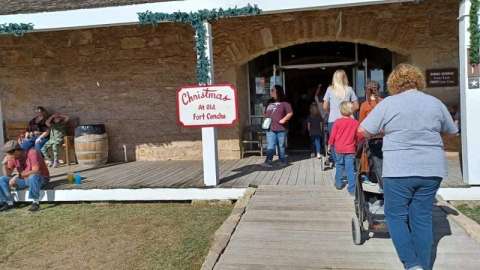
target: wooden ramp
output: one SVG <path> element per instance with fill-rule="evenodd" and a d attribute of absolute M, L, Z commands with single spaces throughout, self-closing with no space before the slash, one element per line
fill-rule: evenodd
<path fill-rule="evenodd" d="M 343 191 L 337 191 L 330 184 L 311 186 L 260 186 L 249 203 L 247 209 L 231 239 L 224 253 L 220 258 L 215 268 L 216 270 L 283 269 L 363 269 L 394 270 L 403 269 L 395 252 L 391 240 L 385 236 L 371 239 L 361 246 L 356 246 L 352 243 L 351 228 L 351 220 L 353 212 L 353 200 Z M 443 270 L 459 269 L 466 270 L 480 269 L 480 244 L 472 239 L 439 208 L 435 208 L 434 217 L 437 252 L 434 269 Z"/>

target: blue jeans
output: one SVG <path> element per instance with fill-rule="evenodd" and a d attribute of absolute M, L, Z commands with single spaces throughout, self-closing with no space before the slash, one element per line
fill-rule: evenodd
<path fill-rule="evenodd" d="M 355 154 L 347 154 L 335 153 L 336 161 L 336 165 L 335 184 L 337 188 L 341 188 L 343 185 L 342 181 L 343 175 L 346 174 L 348 182 L 348 192 L 354 192 L 356 187 L 355 174 Z"/>
<path fill-rule="evenodd" d="M 328 138 L 329 138 L 332 131 L 334 122 L 328 122 L 327 126 Z M 335 162 L 336 160 L 335 154 L 335 149 L 333 145 L 331 146 L 331 150 L 330 157 L 331 161 Z"/>
<path fill-rule="evenodd" d="M 31 175 L 26 180 L 18 178 L 16 181 L 17 185 L 17 189 L 23 189 L 27 187 L 29 188 L 29 199 L 36 200 L 40 199 L 40 192 L 42 187 L 46 182 L 43 176 L 39 175 Z M 5 202 L 13 202 L 13 198 L 10 191 L 9 182 L 11 178 L 3 175 L 0 179 L 0 202 L 4 203 Z"/>
<path fill-rule="evenodd" d="M 266 162 L 272 162 L 275 152 L 276 146 L 278 146 L 279 152 L 279 158 L 281 162 L 286 162 L 285 152 L 285 146 L 286 132 L 284 131 L 268 131 L 266 135 L 267 139 L 267 155 Z"/>
<path fill-rule="evenodd" d="M 384 186 L 385 214 L 390 234 L 398 255 L 401 261 L 406 269 L 417 266 L 420 266 L 427 270 L 432 268 L 431 262 L 433 238 L 432 211 L 434 199 L 442 179 L 438 177 L 406 177 L 398 178 L 384 177 Z"/>
<path fill-rule="evenodd" d="M 37 143 L 35 142 L 37 138 L 37 136 L 36 136 L 29 139 L 24 140 L 20 145 L 23 150 L 26 151 L 32 147 L 33 147 L 41 153 L 42 153 L 41 150 L 48 140 L 48 138 L 43 138 Z"/>
<path fill-rule="evenodd" d="M 312 147 L 314 151 L 315 155 L 322 154 L 322 150 L 321 152 L 322 146 L 322 136 L 320 135 L 311 135 L 310 137 L 311 139 Z"/>

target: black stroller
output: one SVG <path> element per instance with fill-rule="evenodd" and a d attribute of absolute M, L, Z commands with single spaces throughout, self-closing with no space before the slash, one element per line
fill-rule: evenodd
<path fill-rule="evenodd" d="M 323 150 L 324 152 L 321 159 L 321 170 L 324 171 L 328 169 L 332 169 L 333 168 L 333 164 L 331 160 L 330 154 L 328 150 L 328 143 L 329 135 L 327 127 L 327 123 L 324 123 L 323 128 L 323 137 L 322 135 L 323 141 Z"/>
<path fill-rule="evenodd" d="M 358 170 L 356 182 L 356 187 L 354 205 L 355 203 L 355 215 L 352 219 L 352 235 L 354 244 L 361 245 L 370 237 L 370 233 L 387 233 L 388 229 L 386 224 L 383 204 L 384 200 L 383 195 L 383 182 L 381 177 L 382 165 L 382 138 L 374 138 L 365 142 L 359 149 L 360 155 L 356 156 L 366 155 L 368 159 L 368 172 L 360 172 L 360 159 L 357 159 L 357 166 Z M 371 183 L 364 183 L 367 177 Z"/>

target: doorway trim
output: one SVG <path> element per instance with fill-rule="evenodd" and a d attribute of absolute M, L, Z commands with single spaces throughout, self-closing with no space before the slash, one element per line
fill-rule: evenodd
<path fill-rule="evenodd" d="M 348 61 L 344 62 L 333 62 L 323 63 L 309 64 L 291 65 L 279 66 L 279 70 L 285 69 L 283 70 L 294 69 L 314 69 L 328 67 L 348 66 L 355 65 L 359 62 L 356 61 Z"/>

